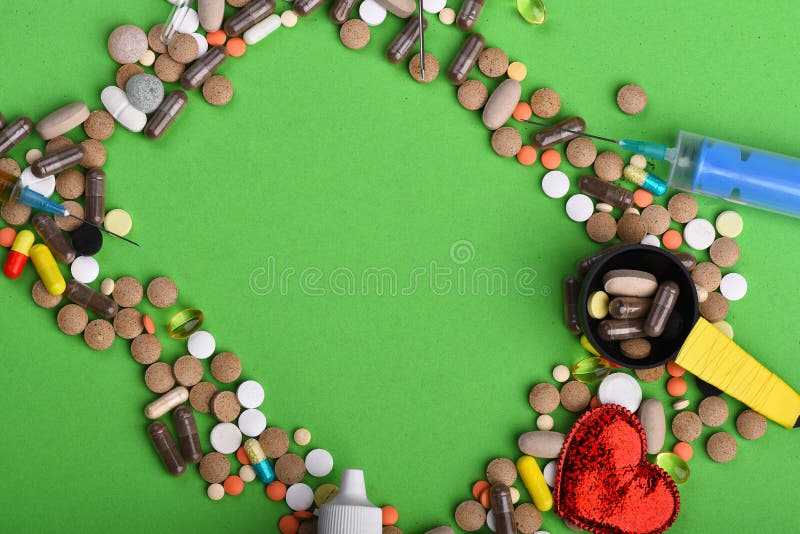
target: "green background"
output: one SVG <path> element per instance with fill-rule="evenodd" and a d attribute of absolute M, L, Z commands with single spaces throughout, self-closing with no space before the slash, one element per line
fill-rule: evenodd
<path fill-rule="evenodd" d="M 314 445 L 332 450 L 337 464 L 332 481 L 344 467 L 365 468 L 371 500 L 397 506 L 405 533 L 452 522 L 452 511 L 494 456 L 517 456 L 516 436 L 534 427 L 535 415 L 526 402 L 530 386 L 549 377 L 554 364 L 577 361 L 583 351 L 562 326 L 560 284 L 578 258 L 598 249 L 564 213 L 564 200 L 550 200 L 540 191 L 541 166 L 526 168 L 494 155 L 478 114 L 461 109 L 445 76 L 424 87 L 411 81 L 404 66 L 389 65 L 382 53 L 403 23 L 390 15 L 361 52 L 342 47 L 326 6 L 291 29 L 284 28 L 220 69 L 235 85 L 234 101 L 222 110 L 209 106 L 195 91 L 185 112 L 159 143 L 119 128 L 107 144 L 108 206 L 129 210 L 141 249 L 110 240 L 98 257 L 103 277 L 171 275 L 180 287 L 179 304 L 201 307 L 220 350 L 235 351 L 245 363 L 245 377 L 263 381 L 268 395 L 263 407 L 271 424 L 312 429 Z M 581 114 L 593 133 L 670 142 L 681 128 L 797 156 L 800 72 L 796 67 L 796 2 L 775 1 L 752 7 L 724 1 L 622 2 L 550 1 L 546 25 L 530 27 L 517 15 L 512 0 L 490 1 L 477 26 L 486 39 L 529 67 L 523 97 L 542 85 L 556 88 L 564 103 L 560 117 Z M 38 309 L 29 298 L 35 274 L 30 267 L 19 281 L 0 280 L 3 423 L 0 498 L 0 531 L 204 531 L 274 532 L 286 506 L 268 501 L 256 482 L 242 496 L 211 503 L 196 469 L 176 481 L 165 474 L 146 437 L 142 409 L 153 397 L 143 385 L 143 368 L 133 362 L 122 339 L 104 353 L 91 352 L 80 338 L 66 338 L 55 327 L 55 312 Z M 37 121 L 62 104 L 81 99 L 97 110 L 100 89 L 113 83 L 116 66 L 106 53 L 106 36 L 118 24 L 133 23 L 147 29 L 167 16 L 167 2 L 45 1 L 3 3 L 0 39 L 0 108 L 8 119 L 25 114 Z M 771 423 L 766 436 L 755 443 L 739 439 L 739 454 L 730 465 L 712 464 L 703 450 L 710 428 L 695 444 L 691 481 L 681 487 L 682 507 L 674 532 L 788 532 L 796 526 L 798 436 Z M 749 279 L 748 297 L 730 306 L 737 341 L 794 386 L 799 386 L 797 316 L 798 221 L 741 207 L 745 223 L 738 270 Z M 437 291 L 423 279 L 411 295 L 380 295 L 373 289 L 337 296 L 326 279 L 339 266 L 359 277 L 370 268 L 391 268 L 402 281 L 433 262 L 470 276 L 477 268 L 535 269 L 534 294 Z M 273 257 L 278 269 L 320 269 L 325 296 L 304 293 L 295 273 L 286 291 L 255 295 L 248 280 Z M 425 44 L 446 68 L 464 36 L 431 16 Z M 614 105 L 617 87 L 632 81 L 649 91 L 649 107 L 637 117 L 624 116 Z M 185 345 L 165 338 L 163 325 L 171 312 L 141 306 L 157 320 L 167 362 L 185 353 Z M 460 265 L 451 260 L 451 244 L 469 240 L 475 257 Z M 699 215 L 714 218 L 724 204 L 702 198 Z M 44 144 L 33 136 L 9 154 L 22 162 L 26 150 Z M 554 533 L 566 531 L 560 519 L 549 511 L 542 527 Z M 567 432 L 575 417 L 558 411 L 555 429 Z M 667 398 L 662 383 L 645 386 L 645 394 Z M 564 164 L 575 191 L 580 172 Z M 728 432 L 742 406 L 732 401 Z M 699 400 L 692 380 L 689 398 Z"/>

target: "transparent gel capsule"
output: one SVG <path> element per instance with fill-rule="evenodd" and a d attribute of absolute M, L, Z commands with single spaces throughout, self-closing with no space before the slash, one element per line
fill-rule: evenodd
<path fill-rule="evenodd" d="M 167 324 L 168 334 L 172 339 L 182 339 L 189 336 L 200 328 L 204 319 L 204 313 L 198 309 L 190 308 L 181 311 L 172 316 Z"/>
<path fill-rule="evenodd" d="M 572 369 L 572 375 L 575 380 L 585 383 L 591 383 L 599 381 L 606 377 L 610 373 L 611 368 L 608 362 L 604 359 L 600 357 L 588 357 L 581 360 L 574 365 Z"/>
<path fill-rule="evenodd" d="M 688 465 L 679 455 L 669 452 L 664 452 L 657 455 L 656 460 L 656 464 L 667 472 L 675 482 L 679 484 L 687 482 L 690 477 L 690 470 Z"/>
<path fill-rule="evenodd" d="M 545 22 L 546 18 L 546 9 L 544 3 L 540 0 L 517 0 L 516 3 L 519 14 L 530 24 L 539 25 Z"/>

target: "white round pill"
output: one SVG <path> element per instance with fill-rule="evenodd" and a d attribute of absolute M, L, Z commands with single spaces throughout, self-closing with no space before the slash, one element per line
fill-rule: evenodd
<path fill-rule="evenodd" d="M 48 198 L 52 196 L 55 191 L 55 175 L 50 175 L 40 179 L 33 175 L 30 167 L 26 167 L 21 173 L 19 180 L 21 185 L 30 189 Z"/>
<path fill-rule="evenodd" d="M 25 155 L 25 159 L 28 164 L 31 165 L 37 161 L 42 158 L 43 154 L 41 150 L 33 148 L 27 151 Z"/>
<path fill-rule="evenodd" d="M 660 247 L 661 245 L 660 239 L 656 236 L 651 234 L 647 234 L 641 241 L 640 243 L 646 245 L 650 245 L 656 247 Z"/>
<path fill-rule="evenodd" d="M 547 431 L 552 430 L 554 425 L 554 421 L 552 417 L 548 414 L 543 414 L 538 416 L 536 423 L 538 429 L 543 431 Z"/>
<path fill-rule="evenodd" d="M 265 393 L 261 384 L 253 380 L 247 380 L 239 385 L 236 392 L 238 400 L 241 406 L 245 408 L 257 408 L 264 402 Z"/>
<path fill-rule="evenodd" d="M 223 486 L 219 483 L 215 483 L 208 486 L 207 490 L 207 494 L 210 499 L 214 501 L 218 501 L 222 499 L 225 495 L 225 491 Z"/>
<path fill-rule="evenodd" d="M 240 469 L 238 474 L 241 479 L 245 482 L 251 482 L 256 479 L 256 475 L 254 469 L 249 465 L 243 465 Z"/>
<path fill-rule="evenodd" d="M 709 248 L 716 238 L 716 233 L 713 225 L 706 219 L 697 218 L 690 221 L 685 225 L 683 233 L 684 235 L 684 240 L 689 247 L 698 250 L 705 250 Z"/>
<path fill-rule="evenodd" d="M 486 513 L 486 524 L 490 531 L 492 532 L 496 532 L 496 521 L 492 510 L 490 508 Z"/>
<path fill-rule="evenodd" d="M 295 27 L 298 21 L 298 18 L 294 11 L 290 9 L 283 12 L 280 16 L 281 22 L 283 26 L 287 28 L 291 28 Z"/>
<path fill-rule="evenodd" d="M 190 35 L 194 38 L 198 46 L 198 52 L 196 58 L 198 58 L 205 54 L 208 50 L 208 42 L 205 36 L 201 35 L 198 33 L 191 33 Z"/>
<path fill-rule="evenodd" d="M 624 407 L 634 413 L 638 410 L 640 404 L 642 399 L 642 390 L 636 379 L 627 374 L 620 372 L 609 374 L 600 384 L 598 390 L 598 399 L 601 404 L 616 404 Z"/>
<path fill-rule="evenodd" d="M 326 449 L 312 449 L 306 456 L 305 463 L 307 472 L 314 477 L 323 477 L 327 475 L 332 471 L 334 463 L 333 457 Z"/>
<path fill-rule="evenodd" d="M 446 7 L 440 11 L 439 15 L 439 19 L 442 24 L 447 25 L 451 25 L 455 22 L 456 14 L 454 10 Z"/>
<path fill-rule="evenodd" d="M 584 194 L 575 194 L 569 198 L 566 204 L 566 213 L 570 219 L 576 222 L 585 222 L 590 218 L 594 211 L 594 205 L 591 198 Z"/>
<path fill-rule="evenodd" d="M 359 15 L 362 20 L 370 26 L 377 26 L 384 22 L 387 15 L 386 9 L 380 5 L 374 0 L 364 0 L 359 7 Z"/>
<path fill-rule="evenodd" d="M 215 339 L 209 332 L 200 330 L 190 335 L 187 344 L 189 353 L 193 356 L 199 359 L 205 359 L 211 356 L 215 349 Z"/>
<path fill-rule="evenodd" d="M 561 364 L 554 368 L 552 373 L 553 377 L 557 382 L 562 383 L 566 382 L 570 377 L 571 373 L 569 368 L 565 365 Z"/>
<path fill-rule="evenodd" d="M 747 281 L 743 276 L 737 273 L 728 273 L 722 279 L 720 285 L 720 293 L 730 301 L 736 301 L 741 299 L 747 294 Z"/>
<path fill-rule="evenodd" d="M 175 16 L 176 26 L 177 33 L 185 33 L 189 34 L 197 31 L 199 27 L 199 13 L 190 7 L 185 7 L 179 9 Z"/>
<path fill-rule="evenodd" d="M 231 423 L 219 423 L 213 427 L 210 433 L 210 442 L 212 447 L 216 451 L 223 454 L 232 454 L 242 445 L 242 435 L 238 427 Z"/>
<path fill-rule="evenodd" d="M 635 154 L 630 158 L 629 163 L 632 166 L 644 170 L 647 165 L 647 160 L 643 155 L 639 154 Z"/>
<path fill-rule="evenodd" d="M 424 11 L 430 13 L 434 14 L 438 14 L 441 10 L 445 8 L 446 4 L 446 0 L 423 0 L 422 4 Z"/>
<path fill-rule="evenodd" d="M 294 511 L 302 511 L 306 510 L 312 506 L 314 501 L 314 492 L 309 486 L 303 483 L 296 483 L 289 487 L 286 493 L 285 500 L 287 505 Z"/>
<path fill-rule="evenodd" d="M 267 423 L 266 416 L 258 409 L 251 408 L 245 410 L 239 415 L 238 424 L 240 431 L 245 435 L 249 437 L 257 437 L 266 429 Z"/>
<path fill-rule="evenodd" d="M 567 176 L 563 171 L 553 170 L 545 174 L 542 180 L 542 189 L 547 196 L 551 198 L 561 198 L 565 196 L 569 189 L 569 180 Z"/>
<path fill-rule="evenodd" d="M 743 221 L 741 216 L 736 212 L 728 210 L 719 214 L 715 222 L 716 228 L 719 234 L 724 237 L 734 238 L 739 236 L 743 229 Z"/>
<path fill-rule="evenodd" d="M 74 279 L 81 283 L 88 284 L 96 280 L 99 275 L 99 264 L 92 256 L 78 256 L 73 262 L 70 267 L 71 274 Z"/>
<path fill-rule="evenodd" d="M 557 466 L 557 460 L 552 460 L 546 464 L 543 470 L 543 474 L 546 484 L 551 487 L 555 487 L 555 483 Z"/>

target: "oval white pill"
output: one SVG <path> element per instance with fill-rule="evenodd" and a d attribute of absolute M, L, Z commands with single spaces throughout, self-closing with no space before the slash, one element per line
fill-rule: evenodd
<path fill-rule="evenodd" d="M 189 34 L 197 31 L 200 24 L 198 12 L 190 7 L 185 7 L 178 10 L 174 20 L 176 21 L 175 28 L 178 33 L 185 33 Z"/>
<path fill-rule="evenodd" d="M 216 451 L 223 454 L 232 454 L 241 446 L 242 440 L 242 435 L 238 427 L 231 423 L 219 423 L 212 428 L 210 435 L 210 442 L 212 447 Z"/>
<path fill-rule="evenodd" d="M 546 464 L 543 470 L 543 475 L 546 483 L 551 487 L 555 487 L 555 481 L 557 465 L 557 460 L 552 460 Z"/>
<path fill-rule="evenodd" d="M 747 294 L 747 281 L 743 276 L 737 273 L 729 273 L 723 277 L 720 283 L 720 293 L 730 301 L 736 301 L 741 299 Z"/>
<path fill-rule="evenodd" d="M 690 221 L 685 225 L 683 233 L 687 246 L 696 250 L 705 250 L 709 248 L 716 238 L 716 233 L 713 225 L 706 219 L 697 218 Z"/>
<path fill-rule="evenodd" d="M 281 26 L 281 17 L 278 15 L 273 13 L 265 19 L 256 24 L 244 32 L 243 39 L 247 45 L 251 45 L 255 44 L 262 40 Z"/>
<path fill-rule="evenodd" d="M 551 198 L 561 198 L 565 196 L 569 189 L 569 180 L 567 176 L 563 171 L 553 170 L 545 174 L 542 180 L 542 189 L 547 196 Z"/>
<path fill-rule="evenodd" d="M 638 410 L 640 404 L 642 399 L 642 391 L 637 381 L 630 375 L 620 372 L 609 374 L 600 384 L 598 390 L 598 399 L 601 404 L 616 404 L 624 407 L 634 413 Z"/>
<path fill-rule="evenodd" d="M 302 511 L 306 510 L 312 506 L 314 501 L 314 494 L 312 489 L 307 485 L 303 483 L 298 483 L 290 486 L 286 493 L 285 500 L 287 505 L 294 511 Z"/>
<path fill-rule="evenodd" d="M 131 131 L 136 132 L 142 131 L 147 122 L 147 115 L 133 107 L 130 103 L 126 93 L 118 87 L 114 86 L 107 86 L 101 93 L 101 101 L 106 109 L 122 126 Z"/>
<path fill-rule="evenodd" d="M 424 11 L 430 13 L 434 14 L 438 14 L 441 10 L 445 8 L 446 4 L 446 0 L 423 0 L 422 4 Z"/>
<path fill-rule="evenodd" d="M 51 175 L 41 178 L 35 177 L 29 167 L 27 167 L 22 172 L 19 179 L 22 186 L 26 187 L 48 198 L 52 196 L 55 191 L 55 176 Z"/>
<path fill-rule="evenodd" d="M 611 213 L 613 210 L 613 206 L 610 205 L 606 203 L 605 203 L 600 202 L 596 204 L 595 208 L 598 212 Z"/>
<path fill-rule="evenodd" d="M 647 234 L 641 241 L 640 243 L 642 244 L 649 245 L 657 247 L 660 247 L 661 243 L 659 238 L 656 236 L 651 234 Z"/>
<path fill-rule="evenodd" d="M 266 429 L 267 423 L 266 417 L 260 410 L 251 408 L 243 411 L 238 418 L 238 425 L 241 433 L 249 437 L 257 437 Z"/>
<path fill-rule="evenodd" d="M 247 409 L 252 408 L 257 408 L 264 402 L 265 393 L 261 384 L 253 380 L 247 380 L 239 385 L 237 389 L 237 397 L 241 406 Z"/>
<path fill-rule="evenodd" d="M 586 195 L 582 194 L 575 194 L 569 198 L 566 204 L 566 213 L 571 220 L 578 222 L 585 222 L 590 218 L 594 211 L 594 205 L 592 199 Z"/>
<path fill-rule="evenodd" d="M 323 477 L 327 475 L 332 471 L 334 463 L 333 457 L 327 450 L 318 448 L 311 451 L 306 455 L 305 462 L 307 472 L 314 477 Z"/>
<path fill-rule="evenodd" d="M 197 331 L 190 336 L 187 343 L 189 353 L 193 356 L 199 359 L 205 359 L 211 356 L 215 349 L 215 339 L 208 331 Z"/>
<path fill-rule="evenodd" d="M 73 262 L 70 267 L 72 277 L 79 282 L 86 284 L 88 284 L 96 280 L 99 275 L 99 264 L 92 256 L 78 256 Z"/>
<path fill-rule="evenodd" d="M 384 22 L 387 15 L 386 9 L 373 0 L 364 0 L 359 7 L 359 17 L 370 26 L 377 26 Z"/>

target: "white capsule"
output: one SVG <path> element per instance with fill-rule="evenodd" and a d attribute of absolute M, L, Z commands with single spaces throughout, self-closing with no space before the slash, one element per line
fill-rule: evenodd
<path fill-rule="evenodd" d="M 150 419 L 156 419 L 167 413 L 179 405 L 187 401 L 189 397 L 189 392 L 185 387 L 179 386 L 167 392 L 151 403 L 145 409 L 145 415 Z"/>
<path fill-rule="evenodd" d="M 243 39 L 247 45 L 252 45 L 258 43 L 281 26 L 281 17 L 274 13 L 245 31 L 243 35 Z"/>
<path fill-rule="evenodd" d="M 133 107 L 130 103 L 126 94 L 123 90 L 116 86 L 107 86 L 101 93 L 101 100 L 105 108 L 122 126 L 133 132 L 141 132 L 144 128 L 147 122 L 147 115 Z"/>

